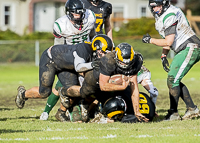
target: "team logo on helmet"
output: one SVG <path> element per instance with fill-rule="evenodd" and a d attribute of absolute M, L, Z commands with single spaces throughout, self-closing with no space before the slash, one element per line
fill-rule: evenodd
<path fill-rule="evenodd" d="M 93 38 L 91 46 L 92 46 L 93 51 L 96 51 L 96 54 L 98 54 L 98 50 L 99 50 L 104 53 L 106 53 L 111 52 L 113 48 L 113 44 L 111 39 L 106 35 L 102 34 L 100 34 L 98 35 Z"/>

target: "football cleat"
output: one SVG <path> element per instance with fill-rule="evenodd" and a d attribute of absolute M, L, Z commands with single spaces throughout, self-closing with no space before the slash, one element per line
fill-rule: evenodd
<path fill-rule="evenodd" d="M 80 105 L 81 111 L 82 120 L 83 122 L 87 122 L 89 119 L 89 115 L 88 111 L 89 105 L 88 104 L 84 104 L 84 101 L 82 100 Z"/>
<path fill-rule="evenodd" d="M 60 108 L 59 108 L 55 116 L 57 120 L 59 120 L 61 122 L 69 122 L 70 121 L 70 117 L 68 116 L 66 116 L 66 112 L 61 110 Z"/>
<path fill-rule="evenodd" d="M 88 122 L 90 123 L 108 123 L 107 118 L 104 117 L 103 114 L 99 113 L 95 115 L 95 119 L 94 117 L 93 119 Z"/>
<path fill-rule="evenodd" d="M 23 108 L 26 100 L 28 100 L 28 98 L 24 98 L 23 95 L 24 92 L 26 91 L 24 86 L 19 86 L 17 90 L 18 90 L 18 93 L 15 99 L 16 106 L 21 109 Z"/>
<path fill-rule="evenodd" d="M 181 118 L 179 114 L 177 113 L 179 112 L 174 112 L 174 111 L 169 109 L 168 112 L 168 113 L 163 120 L 164 121 L 170 121 L 181 120 Z"/>
<path fill-rule="evenodd" d="M 195 117 L 199 117 L 200 116 L 200 112 L 198 108 L 197 107 L 196 105 L 194 108 L 190 108 L 190 106 L 186 111 L 183 117 L 182 116 L 182 120 L 189 120 Z"/>
<path fill-rule="evenodd" d="M 73 122 L 82 121 L 81 110 L 79 106 L 77 105 L 76 107 L 75 105 L 70 113 L 71 121 Z"/>
<path fill-rule="evenodd" d="M 63 106 L 68 109 L 70 106 L 70 100 L 68 96 L 64 96 L 61 92 L 62 88 L 61 87 L 58 91 L 60 96 L 60 100 Z"/>
<path fill-rule="evenodd" d="M 48 114 L 47 112 L 43 112 L 40 117 L 40 120 L 48 120 L 49 115 Z"/>

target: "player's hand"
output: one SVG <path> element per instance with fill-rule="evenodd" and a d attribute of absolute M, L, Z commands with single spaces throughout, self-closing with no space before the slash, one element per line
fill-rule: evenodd
<path fill-rule="evenodd" d="M 166 72 L 169 72 L 169 63 L 167 59 L 166 55 L 162 55 L 161 57 L 163 68 Z"/>
<path fill-rule="evenodd" d="M 100 66 L 99 68 L 100 59 L 96 59 L 92 61 L 91 65 L 93 69 L 98 70 L 99 70 Z"/>
<path fill-rule="evenodd" d="M 150 43 L 151 36 L 147 33 L 145 36 L 144 34 L 142 40 L 143 42 L 144 43 Z"/>
<path fill-rule="evenodd" d="M 140 113 L 136 114 L 135 115 L 139 121 L 140 122 L 148 122 L 150 120 L 148 119 Z"/>

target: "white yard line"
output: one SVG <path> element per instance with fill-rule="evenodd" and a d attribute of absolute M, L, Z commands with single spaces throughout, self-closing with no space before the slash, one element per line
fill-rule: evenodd
<path fill-rule="evenodd" d="M 111 134 L 107 134 L 106 136 L 94 137 L 78 136 L 80 137 L 76 136 L 78 137 L 53 137 L 49 138 L 45 137 L 35 139 L 23 138 L 13 138 L 15 139 L 9 138 L 0 138 L 0 141 L 26 141 L 41 140 L 69 140 L 78 139 L 82 140 L 95 139 L 103 139 L 118 138 L 118 136 L 114 134 L 115 135 Z M 159 136 L 158 135 L 154 136 L 148 135 L 148 134 L 146 135 L 138 135 L 136 136 L 132 135 L 128 137 L 131 138 L 145 138 L 160 137 L 164 137 L 162 136 L 169 137 L 173 137 L 171 136 L 175 137 L 180 135 L 171 134 L 167 135 L 163 135 Z M 196 136 L 200 137 L 200 134 L 194 134 L 194 136 Z"/>

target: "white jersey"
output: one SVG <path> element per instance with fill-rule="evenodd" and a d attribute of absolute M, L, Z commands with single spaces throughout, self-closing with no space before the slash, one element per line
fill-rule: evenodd
<path fill-rule="evenodd" d="M 178 49 L 180 45 L 184 43 L 184 42 L 195 34 L 191 27 L 190 27 L 188 22 L 187 19 L 184 14 L 181 10 L 181 9 L 176 7 L 172 5 L 160 16 L 161 17 L 156 18 L 156 22 L 155 25 L 156 29 L 163 38 L 165 38 L 165 30 L 174 24 L 174 23 L 178 22 L 177 25 L 176 29 L 175 38 L 173 43 L 171 47 L 171 49 L 177 53 L 180 49 Z"/>
<path fill-rule="evenodd" d="M 55 21 L 53 31 L 54 29 L 54 36 L 57 38 L 64 38 L 66 40 L 66 44 L 70 45 L 79 43 L 83 43 L 85 41 L 90 41 L 89 36 L 90 33 L 93 29 L 95 32 L 95 24 L 96 18 L 94 14 L 91 10 L 86 9 L 85 16 L 83 20 L 83 26 L 81 30 L 79 30 L 76 28 L 74 26 L 70 21 L 69 17 L 66 15 L 65 15 L 61 17 Z"/>

